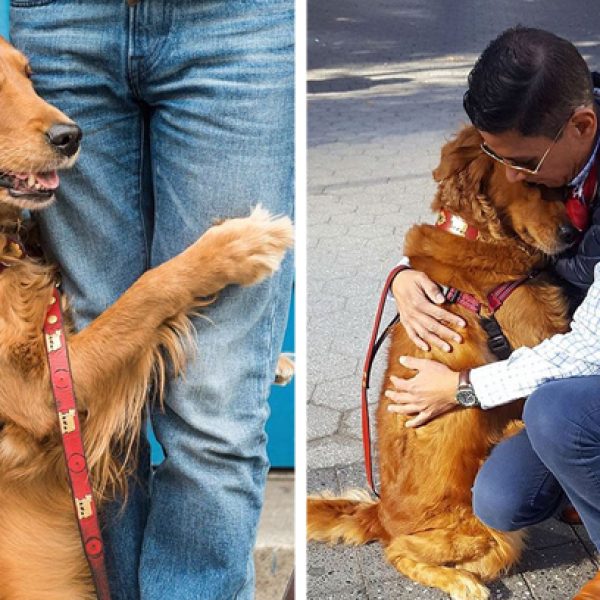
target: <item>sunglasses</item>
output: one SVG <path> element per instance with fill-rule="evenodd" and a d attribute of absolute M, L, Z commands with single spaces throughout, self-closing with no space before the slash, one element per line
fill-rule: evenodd
<path fill-rule="evenodd" d="M 481 150 L 487 155 L 498 162 L 511 169 L 531 175 L 536 175 L 540 170 L 545 160 L 552 149 L 559 139 L 574 113 L 573 112 L 559 130 L 555 137 L 542 156 L 537 164 L 533 169 L 523 165 L 520 165 L 513 160 L 502 157 L 497 154 L 483 142 L 480 145 Z"/>

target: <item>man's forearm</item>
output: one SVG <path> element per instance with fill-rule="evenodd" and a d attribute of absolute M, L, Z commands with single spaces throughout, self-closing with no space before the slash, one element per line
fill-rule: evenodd
<path fill-rule="evenodd" d="M 600 291 L 599 266 L 595 272 L 596 278 L 583 302 L 574 315 L 571 331 L 556 335 L 533 348 L 519 348 L 507 360 L 477 368 L 472 371 L 471 378 L 472 383 L 483 408 L 498 406 L 528 395 L 546 381 L 571 377 L 600 374 Z"/>

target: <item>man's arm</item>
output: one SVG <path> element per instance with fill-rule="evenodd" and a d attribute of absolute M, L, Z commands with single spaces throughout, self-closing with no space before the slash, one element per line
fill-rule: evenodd
<path fill-rule="evenodd" d="M 471 382 L 483 409 L 498 406 L 528 395 L 546 381 L 570 377 L 600 374 L 600 265 L 595 267 L 595 279 L 586 297 L 574 315 L 570 332 L 553 336 L 533 348 L 519 348 L 507 360 L 474 369 L 471 373 Z"/>
<path fill-rule="evenodd" d="M 482 407 L 490 408 L 504 404 L 528 395 L 544 382 L 569 377 L 600 374 L 600 263 L 595 270 L 595 279 L 585 299 L 575 313 L 570 332 L 556 335 L 533 348 L 521 348 L 514 352 L 509 359 L 474 369 L 471 373 L 471 383 Z M 412 416 L 405 426 L 417 427 L 442 414 L 459 406 L 456 397 L 459 375 L 443 364 L 433 360 L 404 356 L 399 359 L 403 365 L 418 372 L 413 378 L 403 379 L 392 376 L 390 380 L 391 387 L 384 394 L 392 401 L 388 407 L 388 411 Z"/>

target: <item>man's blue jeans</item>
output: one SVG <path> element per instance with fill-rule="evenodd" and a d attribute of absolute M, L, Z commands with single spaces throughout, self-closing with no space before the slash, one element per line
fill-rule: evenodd
<path fill-rule="evenodd" d="M 82 327 L 113 303 L 143 272 L 182 251 L 218 218 L 247 215 L 258 202 L 275 214 L 291 214 L 293 205 L 293 3 L 289 0 L 143 0 L 131 7 L 125 0 L 11 0 L 11 41 L 31 59 L 34 83 L 40 94 L 76 121 L 84 132 L 81 156 L 74 170 L 63 174 L 58 203 L 39 217 L 47 250 L 60 264 L 65 288 L 70 295 L 78 327 Z M 198 351 L 185 376 L 169 385 L 165 413 L 153 412 L 152 422 L 167 457 L 152 479 L 150 495 L 144 480 L 149 470 L 145 461 L 124 514 L 111 507 L 104 515 L 114 600 L 224 600 L 252 598 L 254 588 L 252 554 L 267 468 L 265 424 L 268 414 L 267 400 L 284 331 L 291 290 L 292 261 L 289 255 L 276 276 L 253 288 L 229 287 L 197 322 Z"/>
<path fill-rule="evenodd" d="M 494 449 L 478 474 L 473 490 L 473 504 L 475 513 L 485 524 L 504 531 L 514 530 L 540 522 L 552 516 L 561 506 L 567 496 L 579 513 L 592 541 L 600 550 L 600 376 L 590 376 L 553 381 L 540 386 L 526 401 L 524 412 L 525 429 L 517 435 L 502 442 Z"/>

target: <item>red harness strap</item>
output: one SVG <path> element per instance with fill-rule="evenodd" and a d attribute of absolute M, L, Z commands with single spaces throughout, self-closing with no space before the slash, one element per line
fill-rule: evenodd
<path fill-rule="evenodd" d="M 494 288 L 487 296 L 487 306 L 490 310 L 492 314 L 498 310 L 513 291 L 525 282 L 537 275 L 539 271 L 533 271 L 527 275 L 513 281 L 503 283 Z M 441 285 L 442 291 L 447 302 L 457 304 L 475 313 L 480 314 L 482 309 L 485 305 L 480 302 L 475 296 L 461 291 L 456 288 Z"/>
<path fill-rule="evenodd" d="M 110 593 L 104 558 L 104 548 L 83 443 L 67 349 L 63 320 L 60 305 L 60 292 L 55 288 L 46 316 L 44 327 L 46 349 L 63 448 L 75 511 L 84 551 L 89 564 L 99 600 L 110 600 Z"/>

